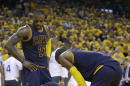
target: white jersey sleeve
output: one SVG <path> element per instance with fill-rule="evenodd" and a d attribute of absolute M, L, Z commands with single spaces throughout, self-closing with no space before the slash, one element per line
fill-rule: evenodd
<path fill-rule="evenodd" d="M 19 72 L 22 68 L 21 64 L 19 63 L 21 62 L 17 62 L 19 61 L 14 58 L 14 57 L 10 57 L 5 61 L 4 62 L 4 68 L 5 76 L 5 80 L 18 80 L 19 76 Z"/>
<path fill-rule="evenodd" d="M 58 63 L 57 62 L 55 59 L 55 55 L 57 48 L 56 50 L 52 52 L 50 59 L 49 66 L 49 70 L 52 77 L 56 76 L 67 77 L 68 77 L 68 70 L 67 72 L 66 68 L 63 67 Z"/>
<path fill-rule="evenodd" d="M 78 84 L 74 78 L 73 77 L 72 75 L 69 81 L 67 86 L 78 86 Z M 91 82 L 85 81 L 87 85 L 87 86 L 91 86 Z"/>
<path fill-rule="evenodd" d="M 22 70 L 23 66 L 22 68 L 22 63 L 16 59 L 15 58 L 15 62 L 19 70 Z"/>
<path fill-rule="evenodd" d="M 55 59 L 55 52 L 57 51 L 53 51 L 51 54 L 50 60 L 49 63 L 49 71 L 51 75 L 51 77 L 60 76 L 60 66 L 61 68 L 60 64 L 57 63 Z"/>
<path fill-rule="evenodd" d="M 78 86 L 78 84 L 73 77 L 72 75 L 69 81 L 67 86 Z"/>
<path fill-rule="evenodd" d="M 61 76 L 61 77 L 66 78 L 68 78 L 68 71 L 65 67 L 61 67 L 61 74 L 60 72 Z"/>

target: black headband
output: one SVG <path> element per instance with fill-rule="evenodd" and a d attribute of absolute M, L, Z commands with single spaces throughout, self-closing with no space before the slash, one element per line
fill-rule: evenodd
<path fill-rule="evenodd" d="M 59 56 L 65 51 L 67 50 L 65 48 L 61 48 L 57 50 L 55 54 L 55 59 L 58 60 Z"/>

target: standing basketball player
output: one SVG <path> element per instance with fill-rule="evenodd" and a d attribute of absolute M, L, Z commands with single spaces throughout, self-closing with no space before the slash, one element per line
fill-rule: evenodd
<path fill-rule="evenodd" d="M 11 56 L 10 55 L 8 59 L 4 61 L 4 66 L 5 80 L 5 86 L 19 86 L 19 82 L 18 84 L 20 77 L 21 79 L 20 74 L 21 76 L 22 65 L 18 60 Z"/>
<path fill-rule="evenodd" d="M 22 82 L 23 86 L 24 86 L 28 83 L 34 86 L 40 86 L 40 85 L 48 82 L 52 80 L 49 72 L 47 68 L 48 68 L 48 58 L 50 53 L 51 47 L 51 39 L 49 37 L 48 28 L 45 27 L 45 25 L 43 25 L 44 18 L 45 18 L 42 11 L 40 10 L 38 10 L 34 12 L 34 19 L 33 24 L 28 24 L 22 27 L 15 33 L 10 37 L 5 46 L 8 51 L 17 59 L 22 63 L 24 67 L 23 66 L 22 78 Z M 18 53 L 16 49 L 15 50 L 15 45 L 19 42 L 23 43 L 22 44 L 22 48 L 24 53 L 24 57 Z"/>

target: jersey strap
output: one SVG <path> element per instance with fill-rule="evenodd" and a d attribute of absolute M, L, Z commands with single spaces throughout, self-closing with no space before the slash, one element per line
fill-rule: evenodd
<path fill-rule="evenodd" d="M 74 64 L 74 55 L 72 51 L 68 51 L 70 54 L 71 52 L 72 58 L 72 64 Z"/>
<path fill-rule="evenodd" d="M 26 28 L 30 30 L 30 31 L 28 39 L 24 40 L 21 41 L 25 42 L 29 41 L 32 37 L 32 30 L 30 26 L 29 25 L 25 25 L 28 27 Z"/>

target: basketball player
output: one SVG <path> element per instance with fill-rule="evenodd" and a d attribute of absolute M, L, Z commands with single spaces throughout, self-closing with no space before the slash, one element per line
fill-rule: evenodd
<path fill-rule="evenodd" d="M 21 73 L 20 75 L 22 69 L 22 65 L 18 60 L 11 56 L 10 55 L 8 59 L 4 61 L 4 66 L 5 80 L 5 86 L 19 86 L 19 83 L 18 82 L 21 77 L 20 78 Z"/>
<path fill-rule="evenodd" d="M 43 24 L 45 16 L 44 16 L 42 11 L 40 10 L 38 10 L 34 12 L 33 20 L 33 24 L 28 24 L 22 27 L 15 33 L 10 37 L 5 46 L 8 51 L 17 59 L 22 63 L 24 67 L 23 66 L 22 77 L 22 82 L 23 86 L 24 86 L 28 83 L 34 86 L 40 86 L 40 85 L 48 82 L 52 80 L 49 72 L 47 68 L 48 68 L 48 58 L 50 54 L 51 50 L 51 40 L 49 36 L 48 28 L 46 28 Z M 22 48 L 24 53 L 24 57 L 20 54 L 19 54 L 15 48 L 15 45 L 19 42 L 23 43 L 22 44 Z"/>
<path fill-rule="evenodd" d="M 56 51 L 56 55 L 55 57 L 58 63 L 59 63 L 63 66 L 67 68 L 73 76 L 79 85 L 80 86 L 86 86 L 85 80 L 91 82 L 91 86 L 119 86 L 120 80 L 121 80 L 122 72 L 120 66 L 120 64 L 116 61 L 114 60 L 109 56 L 105 54 L 100 52 L 95 52 L 91 51 L 79 50 L 71 49 L 67 50 L 64 46 Z"/>
<path fill-rule="evenodd" d="M 67 86 L 66 80 L 68 77 L 68 70 L 67 72 L 66 68 L 62 67 L 59 63 L 56 62 L 55 57 L 55 52 L 56 50 L 52 52 L 51 55 L 49 63 L 49 71 L 51 75 L 53 81 L 60 84 L 60 83 L 63 84 L 65 85 L 63 86 Z"/>

